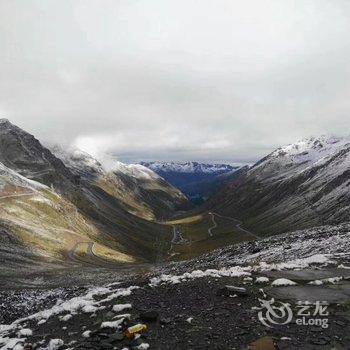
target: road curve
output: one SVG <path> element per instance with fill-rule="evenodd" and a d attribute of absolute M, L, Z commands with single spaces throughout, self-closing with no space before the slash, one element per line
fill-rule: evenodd
<path fill-rule="evenodd" d="M 95 254 L 94 249 L 93 251 L 94 245 L 96 243 L 89 241 L 81 241 L 83 242 L 78 242 L 73 246 L 71 250 L 68 251 L 68 257 L 73 261 L 81 264 L 81 263 L 90 265 L 94 266 L 107 267 L 115 267 L 121 265 L 116 262 L 111 262 L 104 259 Z M 91 261 L 87 261 L 80 258 L 76 252 L 77 248 L 83 244 L 87 245 L 86 251 L 86 255 L 91 258 Z"/>
<path fill-rule="evenodd" d="M 211 216 L 214 226 L 208 229 L 208 235 L 211 236 L 212 236 L 212 230 L 216 228 L 217 226 L 217 224 L 215 220 L 215 216 L 228 219 L 229 220 L 236 222 L 235 228 L 238 230 L 243 232 L 252 236 L 256 239 L 262 239 L 259 236 L 243 228 L 242 229 L 243 222 L 237 219 L 230 217 L 221 215 L 217 213 L 211 212 L 207 213 Z"/>
<path fill-rule="evenodd" d="M 213 236 L 212 230 L 216 228 L 218 227 L 216 226 L 218 226 L 216 221 L 215 218 L 215 214 L 211 212 L 209 212 L 209 214 L 211 217 L 212 223 L 213 221 L 213 226 L 208 229 L 208 234 L 210 237 Z"/>

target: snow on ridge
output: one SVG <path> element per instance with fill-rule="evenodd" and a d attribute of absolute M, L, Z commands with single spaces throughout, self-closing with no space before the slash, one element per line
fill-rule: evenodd
<path fill-rule="evenodd" d="M 100 159 L 94 157 L 88 153 L 76 147 L 71 147 L 64 151 L 62 147 L 55 145 L 57 146 L 52 147 L 52 152 L 66 164 L 70 168 L 78 172 L 84 171 L 91 174 L 103 175 L 110 171 L 117 172 L 139 179 L 146 179 L 151 180 L 158 179 L 161 177 L 150 169 L 140 164 L 126 164 L 116 160 L 111 157 L 104 156 Z M 105 161 L 107 157 L 109 161 Z"/>
<path fill-rule="evenodd" d="M 127 164 L 117 161 L 114 165 L 112 169 L 113 172 L 118 172 L 140 179 L 146 179 L 150 180 L 155 179 L 160 179 L 160 176 L 153 171 L 153 170 L 146 167 L 141 164 Z"/>
<path fill-rule="evenodd" d="M 321 136 L 317 138 L 313 137 L 308 139 L 304 139 L 295 143 L 279 148 L 258 162 L 249 170 L 248 174 L 255 177 L 261 181 L 271 182 L 295 178 L 303 174 L 307 177 L 310 171 L 317 168 L 317 173 L 313 174 L 312 180 L 307 184 L 311 188 L 311 192 L 338 176 L 342 175 L 350 166 L 350 137 Z M 328 166 L 327 162 L 331 162 Z"/>
<path fill-rule="evenodd" d="M 31 190 L 36 191 L 45 189 L 49 189 L 47 186 L 36 181 L 27 178 L 21 175 L 15 171 L 7 167 L 2 163 L 0 161 L 0 188 L 2 187 L 1 186 L 4 181 L 17 186 L 26 187 Z"/>
<path fill-rule="evenodd" d="M 105 167 L 98 160 L 88 153 L 78 148 L 74 147 L 70 147 L 65 150 L 59 145 L 54 145 L 56 146 L 51 147 L 51 150 L 54 155 L 63 161 L 66 166 L 71 169 L 79 172 L 88 170 L 89 172 L 98 174 L 103 175 L 106 171 Z"/>
<path fill-rule="evenodd" d="M 326 157 L 335 153 L 346 145 L 350 145 L 350 136 L 346 137 L 326 136 L 322 136 L 315 138 L 317 137 L 306 138 L 298 141 L 292 144 L 287 145 L 279 148 L 273 152 L 271 154 L 269 158 L 275 158 L 273 157 L 282 158 L 280 157 L 287 158 L 299 163 L 307 161 L 308 162 L 314 163 Z"/>
<path fill-rule="evenodd" d="M 234 166 L 226 164 L 212 164 L 193 162 L 184 162 L 180 163 L 174 162 L 162 162 L 157 161 L 153 162 L 141 162 L 141 164 L 152 170 L 157 172 L 160 171 L 172 172 L 189 173 L 205 173 L 209 174 L 224 173 L 230 172 L 238 169 L 240 166 Z"/>

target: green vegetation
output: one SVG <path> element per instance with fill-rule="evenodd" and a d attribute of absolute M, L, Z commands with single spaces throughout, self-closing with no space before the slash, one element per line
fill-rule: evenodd
<path fill-rule="evenodd" d="M 196 215 L 182 218 L 166 222 L 166 224 L 176 228 L 182 235 L 183 241 L 173 245 L 171 252 L 171 260 L 177 260 L 190 259 L 212 250 L 228 245 L 247 241 L 254 240 L 254 237 L 236 227 L 237 223 L 233 220 L 226 218 L 215 216 L 215 221 L 218 227 L 212 228 L 215 226 L 213 222 L 212 217 L 209 213 L 204 213 Z M 211 236 L 208 231 L 212 227 Z"/>

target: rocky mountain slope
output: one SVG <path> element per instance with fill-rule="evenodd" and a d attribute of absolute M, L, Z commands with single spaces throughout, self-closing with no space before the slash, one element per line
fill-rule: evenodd
<path fill-rule="evenodd" d="M 35 180 L 46 185 L 54 188 L 59 192 L 68 194 L 73 190 L 78 180 L 67 168 L 60 159 L 56 158 L 49 150 L 42 146 L 38 140 L 33 136 L 11 123 L 6 119 L 0 119 L 0 162 L 5 166 L 17 172 L 26 178 Z"/>
<path fill-rule="evenodd" d="M 294 144 L 279 148 L 261 160 L 245 173 L 236 179 L 207 203 L 208 208 L 240 218 L 251 230 L 264 234 L 271 234 L 325 224 L 334 224 L 349 221 L 350 215 L 350 138 L 321 137 L 302 140 Z"/>
<path fill-rule="evenodd" d="M 99 187 L 112 196 L 118 199 L 124 209 L 133 214 L 148 220 L 164 219 L 168 215 L 178 210 L 184 210 L 190 207 L 188 201 L 181 191 L 168 183 L 153 171 L 139 164 L 126 164 L 116 161 L 111 169 L 105 169 L 101 163 L 85 152 L 78 149 L 74 149 L 66 151 L 56 146 L 51 149 L 55 155 L 62 160 L 67 167 L 78 177 L 87 182 L 91 185 Z"/>
<path fill-rule="evenodd" d="M 89 258 L 124 262 L 133 261 L 155 260 L 162 252 L 155 242 L 171 239 L 171 228 L 153 221 L 165 212 L 170 213 L 187 204 L 185 197 L 177 190 L 151 171 L 140 166 L 129 167 L 120 164 L 111 172 L 105 172 L 98 162 L 87 155 L 75 153 L 66 164 L 45 147 L 31 135 L 6 120 L 0 120 L 0 226 L 3 233 L 0 238 L 3 242 L 1 258 L 3 262 L 7 261 L 12 266 L 21 266 L 16 262 L 22 259 L 21 253 L 32 261 L 61 262 L 88 256 Z"/>
<path fill-rule="evenodd" d="M 196 204 L 201 203 L 218 190 L 224 185 L 227 178 L 240 168 L 239 166 L 234 166 L 226 164 L 209 164 L 194 162 L 179 163 L 171 162 L 141 162 L 141 164 L 157 173 L 167 181 L 177 187 L 191 199 Z"/>
<path fill-rule="evenodd" d="M 250 349 L 283 350 L 301 349 L 344 350 L 349 348 L 350 338 L 347 330 L 350 324 L 349 309 L 350 290 L 349 225 L 337 225 L 296 232 L 220 249 L 192 261 L 160 266 L 155 270 L 122 277 L 115 271 L 98 271 L 98 277 L 106 282 L 78 288 L 71 286 L 62 288 L 12 292 L 0 291 L 0 295 L 8 307 L 0 312 L 0 344 L 4 349 L 21 348 L 30 344 L 35 349 L 193 349 Z M 139 331 L 131 335 L 133 327 L 141 324 Z M 296 320 L 303 320 L 303 325 Z"/>
<path fill-rule="evenodd" d="M 28 264 L 40 266 L 42 263 L 42 259 L 49 263 L 64 263 L 67 259 L 66 254 L 76 243 L 89 241 L 94 242 L 96 251 L 104 258 L 119 261 L 132 262 L 133 258 L 103 244 L 99 230 L 81 214 L 73 204 L 46 186 L 35 181 L 27 179 L 0 163 L 0 225 L 1 229 L 0 242 L 0 258 L 3 267 L 17 271 Z"/>

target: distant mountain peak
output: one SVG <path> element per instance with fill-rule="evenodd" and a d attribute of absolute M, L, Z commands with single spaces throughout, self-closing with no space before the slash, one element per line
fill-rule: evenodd
<path fill-rule="evenodd" d="M 155 161 L 153 162 L 141 162 L 140 164 L 156 172 L 161 172 L 159 171 L 168 172 L 191 173 L 221 174 L 237 170 L 240 166 L 234 166 L 226 164 L 218 164 L 200 163 L 195 161 L 183 162 L 165 162 Z"/>
<path fill-rule="evenodd" d="M 323 136 L 315 137 L 305 138 L 293 143 L 278 148 L 262 160 L 255 164 L 254 168 L 263 164 L 267 161 L 279 162 L 283 162 L 311 164 L 315 163 L 334 154 L 348 145 L 350 145 L 350 137 L 342 137 L 331 135 L 321 135 Z"/>
<path fill-rule="evenodd" d="M 237 171 L 241 167 L 225 164 L 217 164 L 201 163 L 196 161 L 180 162 L 165 162 L 155 161 L 153 162 L 141 162 L 141 166 L 146 167 L 158 174 L 170 183 L 185 193 L 195 204 L 199 204 L 209 196 L 217 189 L 221 187 L 226 181 L 226 176 L 229 176 Z"/>
<path fill-rule="evenodd" d="M 10 121 L 6 118 L 0 118 L 0 124 L 11 124 Z"/>
<path fill-rule="evenodd" d="M 348 219 L 350 210 L 349 201 L 350 171 L 350 137 L 324 136 L 306 138 L 289 145 L 278 148 L 255 164 L 244 176 L 239 178 L 212 200 L 214 207 L 219 208 L 225 213 L 231 213 L 242 219 L 249 219 L 250 228 L 265 233 L 276 232 L 282 232 L 292 229 L 331 223 L 338 223 Z"/>

